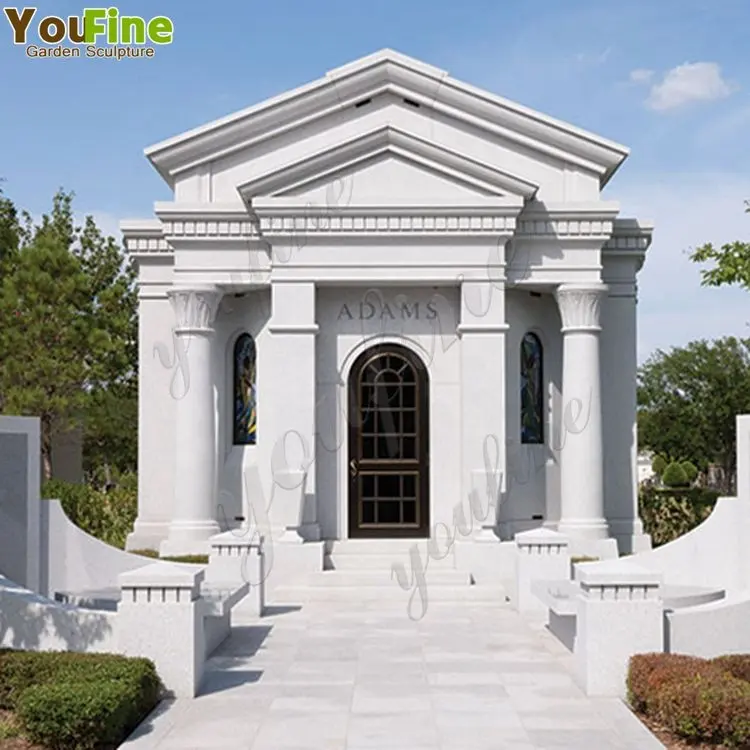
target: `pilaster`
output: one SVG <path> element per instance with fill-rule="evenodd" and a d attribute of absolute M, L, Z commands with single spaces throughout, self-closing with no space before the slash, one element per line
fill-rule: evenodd
<path fill-rule="evenodd" d="M 264 381 L 273 383 L 275 399 L 274 405 L 266 410 L 268 423 L 264 428 L 272 441 L 271 466 L 273 484 L 270 517 L 271 529 L 280 541 L 318 540 L 320 534 L 317 522 L 315 465 L 316 405 L 315 338 L 318 331 L 316 320 L 315 283 L 275 281 L 271 285 L 272 313 L 269 328 L 270 335 L 267 365 L 270 374 Z"/>
<path fill-rule="evenodd" d="M 637 274 L 643 263 L 646 251 L 650 243 L 652 226 L 631 220 L 618 220 L 612 237 L 602 250 L 602 277 L 609 290 L 602 302 L 601 367 L 608 375 L 602 379 L 602 401 L 604 468 L 604 507 L 611 534 L 617 541 L 620 554 L 632 554 L 651 547 L 650 537 L 644 533 L 638 510 L 637 435 Z"/>
<path fill-rule="evenodd" d="M 506 486 L 505 425 L 506 396 L 505 375 L 506 337 L 504 257 L 505 240 L 501 239 L 493 268 L 482 276 L 464 278 L 461 283 L 461 304 L 460 321 L 457 330 L 460 337 L 461 373 L 461 403 L 462 499 L 472 526 L 471 537 L 476 540 L 496 541 L 497 512 Z"/>

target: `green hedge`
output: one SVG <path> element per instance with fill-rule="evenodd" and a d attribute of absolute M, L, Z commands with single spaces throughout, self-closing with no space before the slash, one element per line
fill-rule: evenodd
<path fill-rule="evenodd" d="M 91 535 L 113 546 L 124 549 L 126 538 L 131 531 L 137 516 L 137 479 L 135 475 L 123 474 L 112 489 L 106 491 L 88 485 L 63 482 L 59 480 L 47 480 L 42 489 L 42 497 L 46 499 L 59 499 L 65 512 L 72 522 Z"/>
<path fill-rule="evenodd" d="M 205 554 L 199 554 L 176 556 L 170 556 L 160 557 L 158 551 L 150 549 L 131 550 L 132 554 L 137 554 L 146 557 L 159 560 L 180 563 L 203 564 L 208 564 L 209 559 L 209 555 Z"/>
<path fill-rule="evenodd" d="M 15 711 L 26 736 L 33 741 L 51 748 L 92 748 L 99 744 L 119 744 L 158 703 L 162 687 L 153 663 L 149 659 L 128 657 L 114 654 L 84 654 L 69 652 L 25 652 L 5 649 L 0 651 L 0 709 Z"/>
<path fill-rule="evenodd" d="M 710 514 L 720 494 L 716 491 L 697 487 L 687 488 L 671 488 L 641 487 L 639 494 L 639 511 L 646 533 L 650 534 L 654 545 L 658 546 L 674 540 L 701 524 Z"/>
<path fill-rule="evenodd" d="M 99 746 L 118 747 L 137 724 L 133 715 L 133 702 L 137 697 L 137 692 L 132 684 L 125 682 L 109 682 L 98 681 L 83 683 L 60 683 L 36 685 L 26 689 L 20 697 L 17 708 L 17 714 L 27 738 L 52 750 L 94 750 Z"/>
<path fill-rule="evenodd" d="M 677 654 L 654 653 L 633 656 L 630 661 L 627 680 L 628 698 L 633 708 L 691 743 L 708 742 L 733 747 L 746 747 L 750 740 L 750 682 L 746 679 L 750 672 L 750 655 L 736 655 L 709 660 Z"/>

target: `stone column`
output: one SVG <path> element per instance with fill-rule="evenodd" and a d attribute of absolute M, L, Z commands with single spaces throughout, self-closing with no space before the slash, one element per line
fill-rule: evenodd
<path fill-rule="evenodd" d="M 161 555 L 207 554 L 209 550 L 208 539 L 220 530 L 215 517 L 216 474 L 215 455 L 215 409 L 212 370 L 212 353 L 213 323 L 223 293 L 211 286 L 190 288 L 176 288 L 167 292 L 176 317 L 175 340 L 177 365 L 182 385 L 177 385 L 172 395 L 176 399 L 174 507 L 168 538 L 160 545 Z"/>
<path fill-rule="evenodd" d="M 608 526 L 604 517 L 602 419 L 599 337 L 600 328 L 599 319 L 601 300 L 608 288 L 602 283 L 582 284 L 562 284 L 555 293 L 562 321 L 563 348 L 562 407 L 560 432 L 561 516 L 558 530 L 574 539 L 597 540 L 608 538 Z"/>

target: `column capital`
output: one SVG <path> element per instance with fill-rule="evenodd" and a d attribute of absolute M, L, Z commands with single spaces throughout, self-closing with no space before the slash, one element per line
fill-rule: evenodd
<path fill-rule="evenodd" d="M 167 291 L 167 296 L 172 306 L 176 319 L 176 333 L 211 333 L 218 308 L 224 293 L 213 285 L 202 285 L 186 287 L 178 286 Z"/>
<path fill-rule="evenodd" d="M 554 293 L 559 308 L 562 321 L 562 332 L 585 331 L 595 332 L 600 330 L 599 320 L 600 316 L 601 300 L 608 291 L 607 285 L 599 282 L 591 283 L 572 283 L 559 285 Z"/>

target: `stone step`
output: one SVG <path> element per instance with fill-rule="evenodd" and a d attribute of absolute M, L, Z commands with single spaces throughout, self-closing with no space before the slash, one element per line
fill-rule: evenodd
<path fill-rule="evenodd" d="M 316 602 L 338 602 L 357 603 L 380 602 L 391 604 L 402 602 L 406 607 L 413 595 L 413 609 L 420 609 L 419 593 L 413 593 L 413 589 L 404 590 L 395 581 L 389 586 L 370 586 L 366 587 L 348 586 L 328 586 L 324 587 L 283 585 L 276 588 L 269 600 L 268 604 L 273 606 L 311 603 Z M 439 603 L 456 603 L 505 604 L 505 588 L 493 586 L 431 586 L 426 587 L 428 607 L 430 602 Z"/>
<path fill-rule="evenodd" d="M 416 547 L 423 559 L 428 557 L 429 540 L 425 539 L 347 539 L 332 542 L 329 553 L 332 557 L 353 555 L 358 557 L 369 556 L 391 555 L 408 557 L 412 548 Z M 441 554 L 445 554 L 445 545 L 440 543 L 439 547 Z M 453 550 L 448 550 L 447 558 L 453 558 Z"/>
<path fill-rule="evenodd" d="M 390 571 L 394 563 L 401 563 L 408 571 L 411 567 L 409 551 L 397 554 L 372 554 L 334 553 L 326 558 L 326 569 L 341 570 L 379 570 Z M 455 558 L 451 555 L 444 558 L 429 558 L 424 550 L 420 548 L 420 557 L 422 564 L 427 566 L 429 570 L 439 569 L 444 570 L 455 570 Z"/>
<path fill-rule="evenodd" d="M 330 570 L 309 574 L 306 579 L 305 584 L 311 587 L 355 587 L 359 588 L 370 587 L 391 586 L 399 587 L 398 579 L 389 567 L 384 569 L 374 570 L 364 570 L 360 569 L 348 570 Z M 471 583 L 471 578 L 468 573 L 456 570 L 446 569 L 434 569 L 430 566 L 424 573 L 427 586 L 464 586 L 468 587 Z M 409 565 L 404 565 L 404 571 L 407 582 L 411 582 L 415 577 Z"/>

